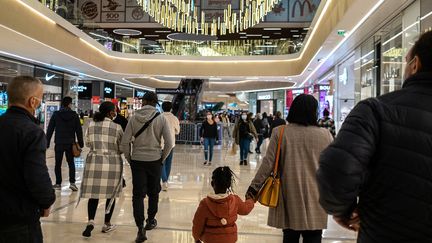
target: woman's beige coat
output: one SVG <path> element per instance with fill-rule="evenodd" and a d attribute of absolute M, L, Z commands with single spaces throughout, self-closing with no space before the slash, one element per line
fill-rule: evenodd
<path fill-rule="evenodd" d="M 321 207 L 319 203 L 319 194 L 315 175 L 318 168 L 318 163 L 320 154 L 333 140 L 332 136 L 328 130 L 313 126 L 305 126 L 293 124 L 285 125 L 282 142 L 280 163 L 281 175 L 281 192 L 277 208 L 269 208 L 268 225 L 270 226 L 283 229 L 304 230 L 318 230 L 327 228 L 327 215 Z M 277 143 L 280 131 L 283 126 L 278 126 L 272 133 L 266 154 L 258 171 L 251 184 L 254 189 L 258 191 L 272 171 L 274 166 L 276 154 Z"/>

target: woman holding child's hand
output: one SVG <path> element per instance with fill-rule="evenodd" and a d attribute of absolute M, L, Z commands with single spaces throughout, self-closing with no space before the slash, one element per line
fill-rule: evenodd
<path fill-rule="evenodd" d="M 281 146 L 281 151 L 279 165 L 279 169 L 281 185 L 277 208 L 269 208 L 268 225 L 283 230 L 283 243 L 298 243 L 301 234 L 304 242 L 317 243 L 321 242 L 322 236 L 322 229 L 327 229 L 327 214 L 321 207 L 319 203 L 319 194 L 315 175 L 318 168 L 318 161 L 320 153 L 332 142 L 333 138 L 328 130 L 319 128 L 317 122 L 317 117 L 318 103 L 314 97 L 310 95 L 299 95 L 293 102 L 287 119 L 289 124 L 274 128 L 266 154 L 256 175 L 247 191 L 246 198 L 257 198 L 260 190 L 266 180 L 272 172 L 274 167 L 278 140 L 279 136 L 279 129 L 284 128 Z"/>

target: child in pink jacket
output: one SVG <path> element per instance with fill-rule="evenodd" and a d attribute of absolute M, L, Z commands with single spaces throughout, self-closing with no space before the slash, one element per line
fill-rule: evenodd
<path fill-rule="evenodd" d="M 232 193 L 232 185 L 234 181 L 234 174 L 228 166 L 223 167 L 218 167 L 213 171 L 211 184 L 214 190 L 214 194 L 210 194 L 204 199 L 200 203 L 193 220 L 193 226 L 192 230 L 193 236 L 196 242 L 214 243 L 218 242 L 229 243 L 235 243 L 237 240 L 237 224 L 236 226 L 237 215 L 246 215 L 250 213 L 254 206 L 254 200 L 248 198 L 244 203 L 240 198 L 240 197 Z"/>

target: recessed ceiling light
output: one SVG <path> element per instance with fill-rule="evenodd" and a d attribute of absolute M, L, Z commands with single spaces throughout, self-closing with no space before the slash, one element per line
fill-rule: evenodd
<path fill-rule="evenodd" d="M 220 95 L 217 95 L 217 97 L 224 98 L 228 98 L 231 96 L 224 94 Z"/>
<path fill-rule="evenodd" d="M 300 37 L 300 35 L 293 35 L 294 38 L 296 38 Z"/>
<path fill-rule="evenodd" d="M 284 38 L 279 39 L 282 41 L 286 41 L 288 39 Z"/>
<path fill-rule="evenodd" d="M 245 36 L 250 37 L 260 37 L 263 35 L 259 34 L 248 34 Z"/>
<path fill-rule="evenodd" d="M 296 33 L 300 31 L 296 29 L 292 29 L 291 28 L 290 32 Z"/>
<path fill-rule="evenodd" d="M 155 31 L 155 33 L 171 33 L 171 31 L 169 30 L 159 30 Z"/>
<path fill-rule="evenodd" d="M 267 39 L 271 37 L 269 36 L 262 36 L 263 39 Z"/>
<path fill-rule="evenodd" d="M 141 35 L 142 33 L 142 32 L 137 30 L 131 29 L 117 29 L 113 30 L 113 33 L 120 35 L 127 35 L 125 36 L 133 35 L 131 36 L 137 35 Z"/>
<path fill-rule="evenodd" d="M 264 44 L 268 45 L 272 45 L 272 42 L 267 42 Z"/>
<path fill-rule="evenodd" d="M 159 37 L 159 35 L 144 35 L 144 37 Z"/>
<path fill-rule="evenodd" d="M 307 27 L 305 28 L 302 29 L 304 30 L 309 30 L 311 28 Z"/>
<path fill-rule="evenodd" d="M 241 32 L 238 34 L 244 34 L 244 35 L 248 33 L 244 32 Z"/>
<path fill-rule="evenodd" d="M 265 28 L 262 30 L 269 31 L 279 31 L 282 29 L 280 28 Z"/>
<path fill-rule="evenodd" d="M 273 34 L 277 35 L 281 35 L 281 33 L 279 32 L 277 32 Z"/>
<path fill-rule="evenodd" d="M 248 37 L 246 36 L 240 36 L 240 39 L 246 39 Z"/>
<path fill-rule="evenodd" d="M 275 48 L 278 46 L 276 45 L 259 45 L 255 47 L 259 48 Z"/>

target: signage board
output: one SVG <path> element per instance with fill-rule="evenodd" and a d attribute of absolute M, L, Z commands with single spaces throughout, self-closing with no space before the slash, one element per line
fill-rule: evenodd
<path fill-rule="evenodd" d="M 273 92 L 271 91 L 269 92 L 261 92 L 257 93 L 257 100 L 269 100 L 273 99 Z"/>
<path fill-rule="evenodd" d="M 51 118 L 54 112 L 59 110 L 60 108 L 60 104 L 61 103 L 57 102 L 46 101 L 45 104 L 45 111 L 44 118 L 45 116 L 44 128 L 45 132 L 47 132 L 47 128 Z"/>
<path fill-rule="evenodd" d="M 92 97 L 92 83 L 83 83 L 81 82 L 77 85 L 79 86 L 74 87 L 78 93 L 78 98 L 81 99 L 85 99 L 90 100 Z"/>
<path fill-rule="evenodd" d="M 104 82 L 104 98 L 114 98 L 115 96 L 115 85 L 114 83 Z"/>

